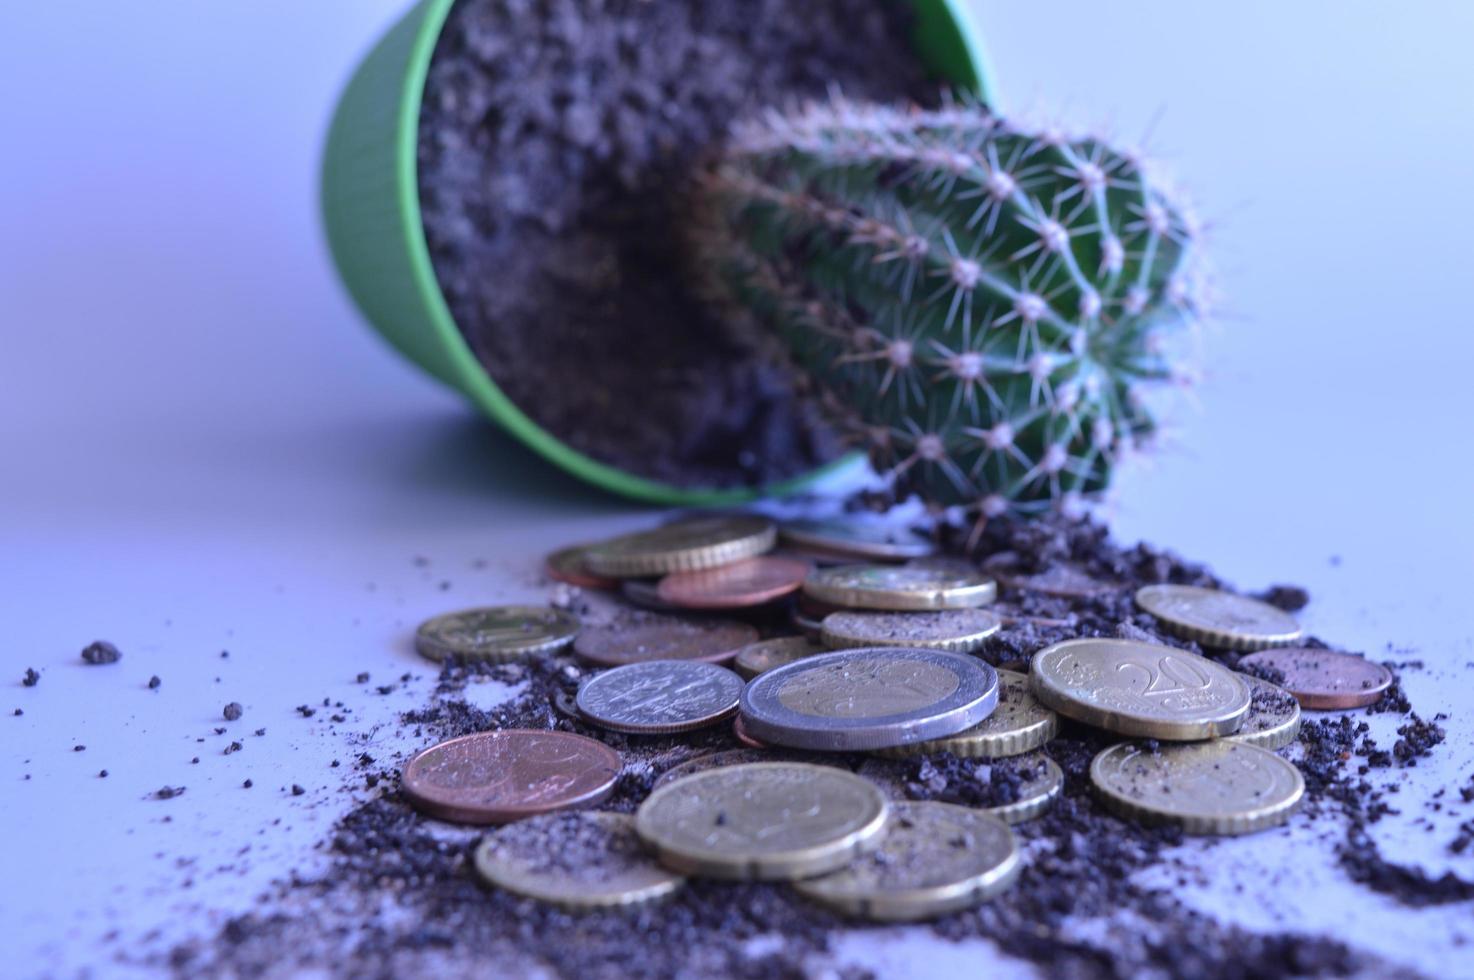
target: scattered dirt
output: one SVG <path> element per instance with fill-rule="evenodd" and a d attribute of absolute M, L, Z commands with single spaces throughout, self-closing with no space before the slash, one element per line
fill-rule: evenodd
<path fill-rule="evenodd" d="M 257 912 L 231 919 L 218 934 L 175 948 L 170 963 L 180 976 L 282 975 L 305 969 L 368 977 L 434 972 L 448 976 L 545 971 L 568 977 L 690 976 L 797 977 L 816 967 L 840 927 L 861 929 L 799 898 L 787 886 L 696 881 L 666 902 L 620 912 L 568 913 L 480 885 L 469 860 L 480 831 L 430 821 L 411 809 L 398 790 L 398 773 L 364 754 L 357 766 L 381 792 L 340 820 L 328 842 L 332 868 L 320 879 L 284 881 Z M 984 937 L 1051 974 L 1069 977 L 1359 975 L 1400 976 L 1391 965 L 1329 938 L 1287 932 L 1253 933 L 1209 919 L 1181 902 L 1170 888 L 1140 884 L 1138 872 L 1161 865 L 1194 875 L 1202 869 L 1174 864 L 1179 832 L 1122 821 L 1096 805 L 1089 788 L 1088 763 L 1116 737 L 1067 722 L 1045 749 L 1067 776 L 1063 794 L 1044 816 L 1015 826 L 1027 861 L 1017 885 L 996 899 L 929 924 L 936 935 L 955 940 Z M 672 737 L 625 736 L 593 728 L 556 710 L 557 699 L 574 691 L 590 668 L 568 655 L 509 665 L 444 664 L 431 703 L 402 715 L 404 733 L 418 743 L 501 727 L 556 728 L 595 737 L 621 751 L 626 766 L 606 809 L 631 813 L 662 773 L 711 753 L 738 748 L 727 725 Z M 1037 572 L 1064 561 L 1120 588 L 1096 596 L 1068 598 L 1005 588 L 1001 600 L 1043 618 L 1073 622 L 1067 629 L 1017 621 L 1004 627 L 980 654 L 995 665 L 1067 636 L 1129 635 L 1197 651 L 1197 646 L 1163 635 L 1130 601 L 1135 587 L 1152 582 L 1220 585 L 1207 569 L 1145 545 L 1120 549 L 1097 523 L 989 524 L 976 557 L 1010 549 Z M 1369 712 L 1391 710 L 1408 715 L 1392 750 L 1377 747 L 1359 713 L 1309 718 L 1293 754 L 1307 782 L 1310 819 L 1338 820 L 1347 830 L 1338 855 L 1350 879 L 1412 907 L 1474 897 L 1474 884 L 1448 873 L 1439 878 L 1383 859 L 1366 829 L 1392 809 L 1365 777 L 1371 768 L 1414 766 L 1442 740 L 1441 718 L 1420 720 L 1396 686 Z M 981 763 L 942 754 L 889 762 L 909 798 L 959 800 L 982 806 L 1008 802 L 1028 775 L 1025 761 Z M 487 711 L 466 700 L 466 687 L 485 678 L 520 687 L 515 698 Z M 882 760 L 860 754 L 827 756 L 827 762 L 857 770 Z M 765 633 L 783 632 L 783 615 L 755 620 Z M 1234 656 L 1201 651 L 1231 665 Z M 574 592 L 575 611 L 588 611 Z"/>
<path fill-rule="evenodd" d="M 695 160 L 721 136 L 734 118 L 760 108 L 823 95 L 832 83 L 854 97 L 934 102 L 939 91 L 909 51 L 909 6 L 862 0 L 779 0 L 652 2 L 645 0 L 462 0 L 451 14 L 434 56 L 422 109 L 419 157 L 424 222 L 438 278 L 458 324 L 492 377 L 521 410 L 567 443 L 596 458 L 647 477 L 684 485 L 764 483 L 802 473 L 838 454 L 840 446 L 759 330 L 714 316 L 685 284 L 680 189 Z"/>

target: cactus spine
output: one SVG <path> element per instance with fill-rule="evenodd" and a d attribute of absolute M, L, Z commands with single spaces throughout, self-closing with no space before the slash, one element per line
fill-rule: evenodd
<path fill-rule="evenodd" d="M 717 272 L 722 292 L 772 326 L 879 469 L 936 505 L 976 507 L 984 517 L 1010 510 L 1034 512 L 1102 492 L 1119 457 L 1156 429 L 1143 396 L 1144 385 L 1177 377 L 1165 337 L 1198 315 L 1192 225 L 1132 157 L 1094 139 L 1020 130 L 982 107 L 950 104 L 930 112 L 857 105 L 837 100 L 740 126 L 699 185 L 695 242 L 704 266 Z"/>

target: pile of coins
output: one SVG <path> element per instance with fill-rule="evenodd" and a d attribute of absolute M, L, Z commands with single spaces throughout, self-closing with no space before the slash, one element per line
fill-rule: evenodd
<path fill-rule="evenodd" d="M 1173 585 L 1142 587 L 1134 599 L 1165 633 L 1218 650 L 1248 652 L 1241 663 L 1284 687 L 1177 647 L 1121 639 L 1079 638 L 1041 648 L 1018 670 L 996 668 L 977 655 L 1004 621 L 992 607 L 1007 565 L 939 558 L 927 537 L 873 523 L 829 519 L 779 525 L 757 515 L 699 517 L 597 544 L 563 549 L 546 560 L 549 577 L 581 588 L 606 590 L 648 610 L 702 614 L 585 626 L 569 611 L 548 607 L 494 607 L 440 616 L 420 626 L 416 648 L 430 659 L 510 661 L 570 650 L 594 671 L 560 710 L 586 724 L 625 736 L 670 736 L 727 724 L 743 749 L 708 752 L 665 772 L 633 816 L 588 810 L 612 795 L 623 764 L 618 752 L 596 739 L 565 731 L 499 730 L 453 738 L 413 756 L 403 769 L 404 794 L 428 815 L 457 822 L 507 825 L 485 837 L 474 858 L 479 873 L 494 886 L 575 909 L 624 905 L 669 895 L 688 877 L 792 882 L 796 893 L 846 914 L 883 921 L 917 920 L 977 904 L 1009 886 L 1025 861 L 1009 825 L 1043 814 L 1064 787 L 1064 775 L 1045 748 L 1064 719 L 1132 739 L 1101 750 L 1089 770 L 1101 802 L 1125 818 L 1206 834 L 1243 834 L 1283 823 L 1299 804 L 1305 787 L 1297 769 L 1276 753 L 1298 734 L 1301 710 L 1370 704 L 1391 682 L 1384 668 L 1344 653 L 1291 647 L 1302 635 L 1296 620 L 1272 606 L 1231 593 Z M 1016 758 L 1029 764 L 1016 800 L 988 809 L 889 798 L 883 786 L 850 768 L 854 752 L 901 759 L 941 752 L 972 759 Z M 1113 587 L 1068 569 L 1018 587 L 1087 595 Z M 754 610 L 769 624 L 782 608 L 798 635 L 762 637 L 757 627 L 732 615 Z"/>

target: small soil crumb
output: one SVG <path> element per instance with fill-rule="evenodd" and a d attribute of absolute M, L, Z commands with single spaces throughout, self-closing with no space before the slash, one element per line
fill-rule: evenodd
<path fill-rule="evenodd" d="M 86 746 L 82 744 L 78 744 L 73 746 L 72 751 L 77 752 L 81 752 L 86 750 Z"/>
<path fill-rule="evenodd" d="M 254 784 L 252 780 L 248 778 L 244 780 L 242 784 L 243 788 L 252 788 Z"/>
<path fill-rule="evenodd" d="M 81 657 L 84 662 L 91 665 L 99 665 L 115 663 L 121 659 L 121 653 L 115 645 L 107 641 L 97 640 L 85 647 L 81 653 Z"/>
<path fill-rule="evenodd" d="M 147 684 L 148 689 L 153 690 L 157 690 L 161 685 L 161 679 L 156 675 L 152 675 Z"/>
<path fill-rule="evenodd" d="M 1272 586 L 1263 592 L 1255 594 L 1254 597 L 1286 612 L 1297 612 L 1305 608 L 1311 599 L 1307 590 L 1298 586 L 1281 584 Z"/>
<path fill-rule="evenodd" d="M 152 799 L 163 800 L 168 800 L 182 795 L 186 790 L 186 786 L 180 786 L 174 787 L 166 785 L 155 791 L 152 795 Z"/>
<path fill-rule="evenodd" d="M 98 778 L 107 778 L 109 774 L 108 769 L 101 769 L 98 774 Z"/>
<path fill-rule="evenodd" d="M 27 668 L 21 682 L 24 687 L 35 687 L 39 682 L 41 675 L 33 668 Z"/>
<path fill-rule="evenodd" d="M 223 717 L 228 721 L 235 721 L 242 717 L 243 713 L 243 706 L 237 702 L 231 702 L 226 704 L 223 710 Z"/>
<path fill-rule="evenodd" d="M 302 796 L 306 791 L 302 786 L 297 784 L 292 784 L 290 791 L 292 796 Z"/>

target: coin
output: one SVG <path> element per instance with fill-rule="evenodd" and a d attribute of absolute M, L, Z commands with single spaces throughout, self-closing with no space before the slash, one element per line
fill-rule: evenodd
<path fill-rule="evenodd" d="M 1205 658 L 1167 646 L 1115 639 L 1076 639 L 1055 644 L 1036 653 L 1031 664 L 1031 690 L 1042 703 L 1061 714 L 1093 726 L 1132 736 L 1171 740 L 1195 740 L 1230 734 L 1237 730 L 1249 708 L 1251 699 L 1247 685 L 1235 674 Z"/>
<path fill-rule="evenodd" d="M 794 627 L 800 631 L 806 639 L 816 644 L 820 643 L 822 635 L 822 621 L 813 617 L 805 612 L 800 606 L 796 605 L 789 612 L 790 621 Z"/>
<path fill-rule="evenodd" d="M 800 520 L 783 522 L 779 527 L 780 538 L 793 545 L 856 558 L 901 560 L 931 555 L 937 548 L 932 540 L 909 529 L 872 521 L 836 519 Z"/>
<path fill-rule="evenodd" d="M 1042 815 L 1060 795 L 1064 786 L 1064 773 L 1058 764 L 1040 751 L 1028 756 L 1015 757 L 1005 761 L 1023 768 L 1024 779 L 1018 788 L 1018 798 L 1014 801 L 986 808 L 984 812 L 990 813 L 1009 824 L 1022 823 Z"/>
<path fill-rule="evenodd" d="M 646 853 L 635 831 L 633 818 L 625 814 L 599 812 L 543 814 L 500 829 L 486 836 L 473 854 L 477 872 L 492 885 L 520 895 L 575 910 L 633 905 L 664 897 L 684 885 L 684 878 L 666 869 Z"/>
<path fill-rule="evenodd" d="M 598 674 L 586 681 L 577 692 L 576 704 L 581 715 L 595 724 L 614 731 L 638 734 L 674 733 L 704 727 L 723 721 L 734 713 L 743 687 L 743 680 L 730 670 L 709 663 L 678 661 L 649 661 L 624 665 Z"/>
<path fill-rule="evenodd" d="M 799 589 L 810 568 L 808 563 L 791 559 L 763 556 L 735 562 L 715 568 L 670 574 L 660 580 L 657 591 L 660 600 L 679 607 L 701 609 L 726 609 L 751 607 L 765 604 Z"/>
<path fill-rule="evenodd" d="M 421 624 L 416 633 L 415 648 L 423 656 L 436 662 L 455 657 L 492 662 L 505 662 L 533 655 L 553 652 L 567 646 L 580 631 L 580 623 L 572 613 L 541 606 L 511 605 L 473 609 L 438 616 Z"/>
<path fill-rule="evenodd" d="M 568 732 L 508 729 L 459 736 L 420 751 L 403 766 L 401 787 L 409 800 L 426 814 L 449 821 L 474 824 L 505 823 L 549 811 L 598 803 L 610 795 L 621 768 L 619 753 L 595 740 Z"/>
<path fill-rule="evenodd" d="M 1151 585 L 1140 588 L 1135 595 L 1136 605 L 1155 617 L 1174 635 L 1220 649 L 1247 651 L 1289 645 L 1301 637 L 1304 631 L 1290 614 L 1259 600 L 1223 591 L 1182 585 Z"/>
<path fill-rule="evenodd" d="M 788 761 L 827 765 L 833 764 L 834 757 L 817 753 L 795 752 L 780 749 L 747 747 L 706 753 L 681 763 L 664 772 L 655 781 L 651 789 L 657 789 L 673 781 L 710 769 L 759 762 Z"/>
<path fill-rule="evenodd" d="M 1031 692 L 1027 675 L 1004 669 L 995 669 L 999 680 L 999 699 L 995 711 L 979 724 L 954 735 L 878 751 L 879 755 L 894 758 L 936 753 L 945 751 L 962 758 L 995 758 L 1018 755 L 1036 749 L 1054 736 L 1058 726 L 1057 714 L 1040 703 Z"/>
<path fill-rule="evenodd" d="M 632 604 L 652 611 L 672 613 L 685 613 L 685 609 L 661 598 L 658 591 L 658 580 L 629 578 L 622 580 L 618 588 L 622 597 Z"/>
<path fill-rule="evenodd" d="M 616 588 L 619 584 L 617 579 L 595 575 L 587 569 L 585 559 L 588 545 L 566 547 L 555 551 L 545 558 L 545 571 L 549 578 L 578 587 L 604 590 Z"/>
<path fill-rule="evenodd" d="M 1004 822 L 988 814 L 957 805 L 935 802 L 895 803 L 878 847 L 831 874 L 796 882 L 793 887 L 801 895 L 847 915 L 883 922 L 915 921 L 974 906 L 1002 892 L 1015 881 L 1022 865 L 1014 834 Z"/>
<path fill-rule="evenodd" d="M 839 649 L 869 646 L 895 646 L 943 650 L 961 653 L 972 652 L 982 647 L 988 638 L 1001 628 L 1001 620 L 991 612 L 980 609 L 951 609 L 932 612 L 897 613 L 844 611 L 832 613 L 822 621 L 821 641 L 830 648 Z"/>
<path fill-rule="evenodd" d="M 589 628 L 580 634 L 574 645 L 575 652 L 583 659 L 602 666 L 615 666 L 651 660 L 699 660 L 709 662 L 723 662 L 734 657 L 737 651 L 758 639 L 758 631 L 748 624 L 730 621 L 695 621 L 663 618 L 656 620 Z"/>
<path fill-rule="evenodd" d="M 761 554 L 771 549 L 776 541 L 776 527 L 764 517 L 748 515 L 697 518 L 623 536 L 588 547 L 585 557 L 588 570 L 597 575 L 622 578 L 663 575 L 675 572 L 712 568 Z"/>
<path fill-rule="evenodd" d="M 878 749 L 950 735 L 975 725 L 992 713 L 998 698 L 998 679 L 992 668 L 976 658 L 940 651 L 886 647 L 849 650 L 812 656 L 762 674 L 747 684 L 740 703 L 740 716 L 749 735 L 763 742 L 799 748 L 832 751 Z"/>
<path fill-rule="evenodd" d="M 1269 682 L 1247 674 L 1240 674 L 1240 678 L 1249 686 L 1251 694 L 1251 706 L 1239 730 L 1226 738 L 1273 750 L 1278 749 L 1295 741 L 1301 727 L 1301 705 L 1291 693 Z"/>
<path fill-rule="evenodd" d="M 771 748 L 768 744 L 752 737 L 747 730 L 740 713 L 733 720 L 733 737 L 741 744 L 755 750 L 765 750 Z"/>
<path fill-rule="evenodd" d="M 653 792 L 636 811 L 636 831 L 666 866 L 681 872 L 735 880 L 791 880 L 819 874 L 841 867 L 858 853 L 876 845 L 886 822 L 887 807 L 883 794 L 867 780 L 838 768 L 783 762 L 731 766 L 704 771 L 670 783 Z"/>
<path fill-rule="evenodd" d="M 816 644 L 804 637 L 782 637 L 757 642 L 744 647 L 737 653 L 733 666 L 742 677 L 750 679 L 766 671 L 823 651 L 827 648 Z"/>
<path fill-rule="evenodd" d="M 804 594 L 812 599 L 850 608 L 904 611 L 969 608 L 985 605 L 996 597 L 996 586 L 992 579 L 977 572 L 959 572 L 929 567 L 905 566 L 851 565 L 814 570 L 803 584 Z"/>
<path fill-rule="evenodd" d="M 1189 834 L 1245 834 L 1280 824 L 1296 809 L 1304 793 L 1304 781 L 1295 767 L 1271 751 L 1241 742 L 1222 739 L 1197 743 L 1152 747 L 1139 743 L 1122 743 L 1107 748 L 1094 758 L 1090 771 L 1092 782 L 1106 804 L 1124 816 L 1146 823 L 1174 824 Z"/>
<path fill-rule="evenodd" d="M 1006 553 L 984 563 L 984 569 L 994 575 L 1011 588 L 1062 598 L 1086 599 L 1113 592 L 1118 586 L 1096 580 L 1077 565 L 1056 561 L 1041 571 L 1030 573 L 1023 572 L 1019 566 L 1018 556 Z"/>
<path fill-rule="evenodd" d="M 1391 672 L 1381 665 L 1359 656 L 1324 649 L 1306 648 L 1288 648 L 1263 651 L 1241 658 L 1241 667 L 1267 668 L 1283 675 L 1281 686 L 1290 692 L 1304 708 L 1315 710 L 1337 710 L 1361 707 L 1375 703 L 1390 686 L 1393 679 Z"/>

